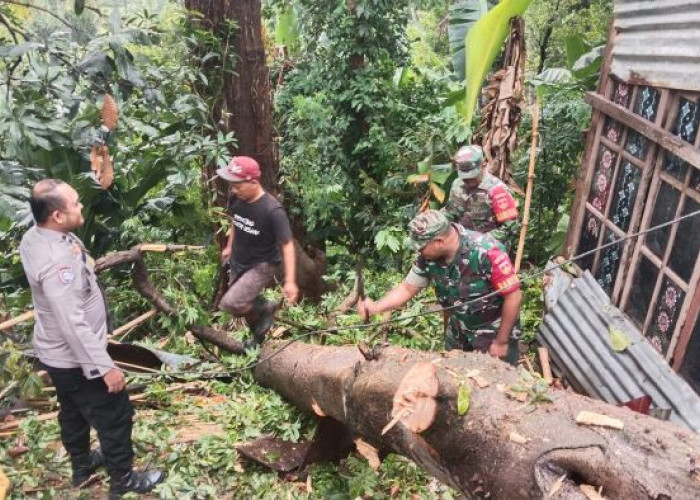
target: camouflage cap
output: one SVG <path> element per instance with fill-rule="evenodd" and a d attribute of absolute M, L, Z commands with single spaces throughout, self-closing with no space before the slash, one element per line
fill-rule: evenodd
<path fill-rule="evenodd" d="M 483 159 L 483 151 L 480 146 L 473 145 L 469 146 L 463 146 L 459 148 L 453 159 L 457 169 L 458 176 L 462 179 L 473 179 L 478 177 Z"/>
<path fill-rule="evenodd" d="M 435 238 L 446 233 L 450 226 L 448 220 L 441 211 L 431 209 L 417 215 L 409 224 L 411 243 L 416 250 L 419 250 Z"/>

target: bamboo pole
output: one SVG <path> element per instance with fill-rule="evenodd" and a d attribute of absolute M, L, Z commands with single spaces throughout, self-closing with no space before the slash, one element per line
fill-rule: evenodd
<path fill-rule="evenodd" d="M 122 334 L 123 333 L 125 337 L 133 328 L 139 325 L 155 315 L 158 311 L 156 309 L 152 309 L 128 322 L 120 327 L 114 330 L 109 337 L 111 339 Z M 119 339 L 120 341 L 123 337 Z"/>
<path fill-rule="evenodd" d="M 0 468 L 0 500 L 4 500 L 6 497 L 10 486 L 10 482 L 6 475 L 4 473 L 1 467 Z"/>
<path fill-rule="evenodd" d="M 515 269 L 516 273 L 519 271 L 524 248 L 525 239 L 529 222 L 529 214 L 535 175 L 534 171 L 535 167 L 538 137 L 539 119 L 539 98 L 536 97 L 532 114 L 532 133 L 530 153 L 530 158 L 528 172 L 528 181 L 526 189 L 526 193 L 521 230 L 520 232 L 515 262 Z"/>
<path fill-rule="evenodd" d="M 11 318 L 1 323 L 0 324 L 0 331 L 11 328 L 23 322 L 28 321 L 34 318 L 34 310 L 29 310 L 13 318 Z"/>
<path fill-rule="evenodd" d="M 548 351 L 546 347 L 539 347 L 538 351 L 540 362 L 542 369 L 543 377 L 547 382 L 551 384 L 553 382 L 553 378 L 550 364 L 549 360 Z"/>

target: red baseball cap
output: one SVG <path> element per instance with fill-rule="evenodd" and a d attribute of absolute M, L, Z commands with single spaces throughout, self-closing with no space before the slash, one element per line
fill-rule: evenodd
<path fill-rule="evenodd" d="M 217 175 L 227 181 L 232 182 L 241 182 L 254 180 L 259 181 L 261 176 L 260 167 L 257 161 L 251 157 L 243 156 L 237 156 L 232 158 L 226 167 L 219 168 L 217 171 Z"/>

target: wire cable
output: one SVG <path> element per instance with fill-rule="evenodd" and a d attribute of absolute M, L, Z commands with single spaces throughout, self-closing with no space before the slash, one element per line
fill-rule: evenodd
<path fill-rule="evenodd" d="M 278 349 L 265 357 L 238 368 L 223 372 L 219 371 L 202 372 L 194 371 L 178 371 L 151 373 L 142 373 L 125 370 L 124 371 L 135 377 L 173 377 L 189 375 L 197 375 L 201 377 L 214 376 L 222 377 L 242 373 L 268 361 L 293 344 L 309 336 L 325 333 L 335 333 L 346 330 L 364 330 L 419 317 L 467 307 L 471 304 L 498 295 L 500 291 L 494 291 L 474 299 L 464 302 L 458 302 L 453 305 L 432 310 L 403 316 L 373 323 L 346 325 L 308 331 L 289 340 Z M 526 282 L 581 259 L 598 251 L 621 243 L 627 240 L 642 236 L 700 214 L 700 209 L 674 219 L 626 236 L 577 255 L 551 267 L 521 277 L 519 282 Z M 43 356 L 41 358 L 49 361 L 72 362 L 78 363 L 78 361 L 53 358 Z M 94 366 L 107 366 L 88 362 Z"/>

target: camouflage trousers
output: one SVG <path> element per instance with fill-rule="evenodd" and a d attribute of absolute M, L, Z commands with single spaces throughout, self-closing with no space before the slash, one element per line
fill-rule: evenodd
<path fill-rule="evenodd" d="M 471 329 L 467 327 L 456 316 L 451 315 L 447 322 L 445 332 L 445 349 L 448 350 L 458 349 L 466 351 L 471 351 L 488 352 L 489 347 L 495 338 L 500 324 L 500 318 L 492 323 L 485 325 L 478 329 Z M 519 354 L 519 321 L 513 329 L 508 341 L 508 348 L 506 356 L 504 360 L 512 365 L 517 365 Z"/>

